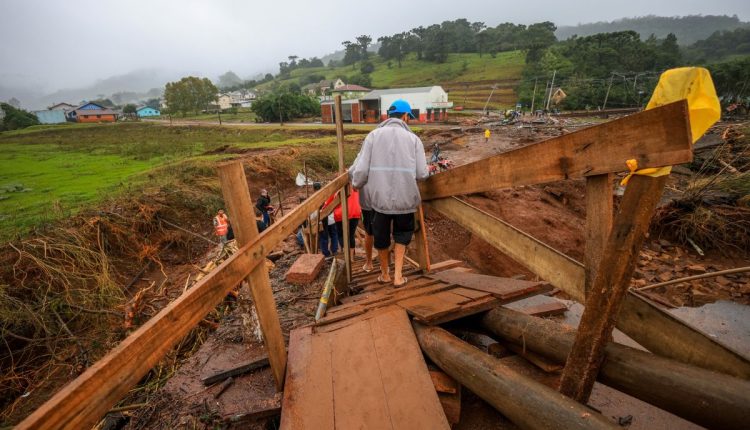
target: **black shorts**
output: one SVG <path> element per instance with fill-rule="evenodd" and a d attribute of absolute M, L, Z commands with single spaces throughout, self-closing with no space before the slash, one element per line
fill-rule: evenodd
<path fill-rule="evenodd" d="M 376 211 L 375 210 L 372 225 L 374 236 L 374 247 L 379 250 L 389 249 L 392 235 L 394 242 L 405 246 L 409 244 L 412 238 L 415 227 L 415 222 L 414 213 L 400 214 L 383 214 Z"/>
<path fill-rule="evenodd" d="M 364 209 L 362 211 L 363 227 L 365 231 L 368 236 L 373 236 L 373 229 L 372 225 L 375 211 L 371 209 L 368 210 Z"/>

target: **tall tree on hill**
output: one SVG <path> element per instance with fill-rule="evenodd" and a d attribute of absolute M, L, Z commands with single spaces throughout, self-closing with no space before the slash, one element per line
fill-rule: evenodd
<path fill-rule="evenodd" d="M 421 60 L 423 57 L 424 49 L 425 45 L 425 41 L 428 31 L 424 26 L 420 26 L 411 30 L 410 32 L 414 37 L 411 41 L 410 48 L 411 46 L 410 52 L 416 52 L 417 56 L 417 60 Z"/>
<path fill-rule="evenodd" d="M 446 61 L 449 50 L 448 37 L 449 37 L 447 33 L 441 30 L 441 25 L 430 25 L 426 30 L 424 38 L 424 59 L 438 63 L 442 63 Z"/>
<path fill-rule="evenodd" d="M 362 35 L 356 38 L 359 48 L 361 52 L 361 58 L 365 60 L 369 58 L 368 48 L 372 40 L 371 36 L 367 35 Z"/>
<path fill-rule="evenodd" d="M 362 58 L 361 56 L 359 44 L 352 43 L 352 42 L 347 40 L 348 41 L 341 42 L 345 49 L 345 54 L 343 60 L 343 65 L 353 65 Z"/>
<path fill-rule="evenodd" d="M 214 84 L 207 78 L 201 78 L 191 76 L 180 79 L 180 81 L 167 83 L 165 88 L 164 95 L 169 111 L 175 113 L 180 112 L 183 116 L 189 112 L 193 112 L 197 113 L 202 110 L 207 109 L 209 104 L 215 101 L 218 90 Z"/>
<path fill-rule="evenodd" d="M 410 36 L 408 33 L 399 33 L 392 36 L 384 36 L 379 38 L 378 40 L 381 44 L 378 53 L 384 60 L 396 60 L 399 68 L 402 66 L 402 61 L 404 58 L 408 49 L 407 45 L 407 41 Z"/>
<path fill-rule="evenodd" d="M 557 28 L 554 23 L 548 21 L 529 25 L 527 28 L 523 38 L 523 43 L 522 47 L 527 51 L 526 62 L 531 63 L 538 61 L 542 56 L 545 49 L 554 44 L 557 40 L 554 33 Z"/>
<path fill-rule="evenodd" d="M 323 62 L 320 58 L 316 57 L 312 57 L 310 60 L 310 62 L 309 67 L 313 68 L 314 67 L 325 67 L 324 63 Z"/>
<path fill-rule="evenodd" d="M 300 58 L 296 55 L 290 55 L 289 57 L 288 55 L 289 63 L 289 67 L 290 69 L 294 69 L 297 65 L 297 61 L 296 63 L 297 58 Z"/>

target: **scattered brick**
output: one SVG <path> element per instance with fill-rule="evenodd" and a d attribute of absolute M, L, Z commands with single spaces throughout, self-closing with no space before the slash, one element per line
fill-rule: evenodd
<path fill-rule="evenodd" d="M 285 278 L 288 283 L 299 285 L 309 284 L 315 280 L 324 264 L 326 258 L 321 254 L 301 254 L 287 272 Z"/>

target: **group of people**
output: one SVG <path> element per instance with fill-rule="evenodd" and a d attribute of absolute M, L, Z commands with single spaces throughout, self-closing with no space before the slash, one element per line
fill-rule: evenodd
<path fill-rule="evenodd" d="M 267 189 L 262 189 L 259 197 L 255 205 L 256 221 L 256 225 L 259 232 L 263 231 L 271 224 L 271 215 L 275 211 L 271 204 L 271 200 Z M 235 239 L 230 220 L 223 209 L 219 209 L 213 219 L 214 233 L 219 239 L 221 244 L 224 245 L 229 241 Z"/>
<path fill-rule="evenodd" d="M 374 271 L 373 247 L 377 250 L 380 266 L 379 283 L 391 283 L 398 288 L 409 282 L 403 275 L 403 264 L 405 253 L 415 231 L 415 214 L 422 200 L 416 182 L 429 176 L 423 144 L 408 126 L 409 119 L 414 119 L 409 103 L 403 100 L 395 100 L 388 109 L 388 118 L 367 135 L 359 153 L 348 171 L 351 184 L 347 201 L 349 242 L 354 256 L 355 231 L 361 219 L 366 234 L 364 245 L 365 255 L 364 272 Z M 340 203 L 327 218 L 315 220 L 319 232 L 321 252 L 326 256 L 335 255 L 344 245 L 343 211 Z M 271 206 L 267 191 L 263 190 L 256 206 L 262 217 L 264 228 L 270 224 Z M 224 225 L 229 226 L 223 211 L 213 220 L 217 236 L 226 235 Z M 394 273 L 392 278 L 389 269 L 391 245 L 393 241 Z M 336 198 L 332 195 L 320 209 L 325 210 Z"/>

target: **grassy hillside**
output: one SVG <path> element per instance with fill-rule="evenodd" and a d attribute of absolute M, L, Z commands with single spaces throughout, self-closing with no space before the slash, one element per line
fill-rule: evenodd
<path fill-rule="evenodd" d="M 524 63 L 524 54 L 519 51 L 498 53 L 494 59 L 490 55 L 466 54 L 449 54 L 448 59 L 445 63 L 435 63 L 417 60 L 414 54 L 409 55 L 402 63 L 400 69 L 394 60 L 389 67 L 387 62 L 375 55 L 370 58 L 376 69 L 371 75 L 373 88 L 382 88 L 442 85 L 450 94 L 450 98 L 457 106 L 462 105 L 468 108 L 482 108 L 494 84 L 498 84 L 490 105 L 494 108 L 501 108 L 513 105 L 516 100 L 514 88 L 520 78 Z M 269 90 L 276 85 L 293 82 L 300 83 L 306 75 L 321 75 L 329 79 L 340 77 L 347 83 L 349 77 L 359 73 L 359 62 L 353 66 L 294 69 L 286 79 L 279 79 L 260 85 L 258 89 Z"/>
<path fill-rule="evenodd" d="M 31 227 L 70 216 L 91 205 L 122 193 L 134 191 L 156 180 L 153 173 L 169 166 L 181 170 L 191 167 L 187 163 L 209 163 L 252 150 L 285 146 L 323 146 L 335 148 L 334 130 L 297 127 L 290 129 L 274 127 L 231 128 L 186 126 L 174 127 L 143 123 L 114 123 L 32 127 L 22 131 L 0 133 L 0 238 L 6 238 L 15 234 L 23 234 Z M 352 141 L 362 140 L 353 129 L 347 138 Z M 302 161 L 297 159 L 299 165 L 290 164 L 289 169 L 302 168 Z"/>

